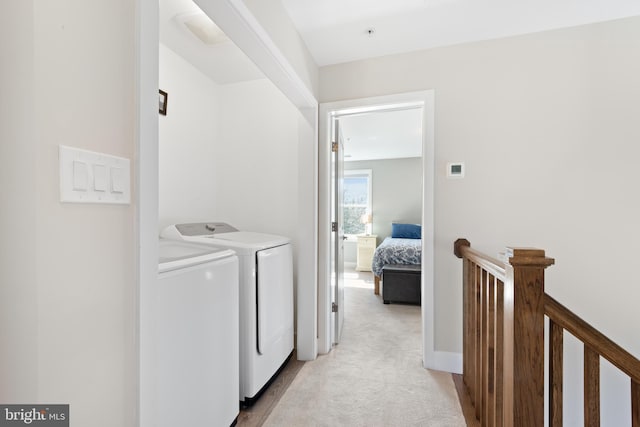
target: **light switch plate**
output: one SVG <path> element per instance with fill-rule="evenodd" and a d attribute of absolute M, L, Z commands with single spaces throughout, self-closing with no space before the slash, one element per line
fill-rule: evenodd
<path fill-rule="evenodd" d="M 59 145 L 60 187 L 60 201 L 69 203 L 130 204 L 130 159 Z"/>

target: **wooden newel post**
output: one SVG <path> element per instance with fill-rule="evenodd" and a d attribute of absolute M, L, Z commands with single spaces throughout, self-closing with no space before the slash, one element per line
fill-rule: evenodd
<path fill-rule="evenodd" d="M 465 247 L 470 247 L 470 242 L 466 239 L 462 238 L 458 238 L 454 243 L 454 253 L 456 257 L 462 259 L 463 257 L 462 252 L 462 248 Z"/>
<path fill-rule="evenodd" d="M 503 410 L 504 426 L 521 426 L 542 427 L 544 423 L 544 270 L 549 266 L 554 264 L 554 260 L 546 257 L 544 250 L 536 249 L 507 248 L 508 261 L 505 266 L 506 280 L 504 286 L 504 392 L 505 400 Z"/>

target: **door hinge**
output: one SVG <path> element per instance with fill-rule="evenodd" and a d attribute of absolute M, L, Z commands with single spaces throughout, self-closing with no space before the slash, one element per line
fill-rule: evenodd
<path fill-rule="evenodd" d="M 338 312 L 338 305 L 334 302 L 332 302 L 332 306 L 331 311 L 334 313 Z"/>
<path fill-rule="evenodd" d="M 332 152 L 337 152 L 338 150 L 338 143 L 334 142 L 332 142 L 331 149 Z"/>
<path fill-rule="evenodd" d="M 338 230 L 338 226 L 337 222 L 332 222 L 331 225 L 331 230 L 332 232 L 336 232 Z"/>

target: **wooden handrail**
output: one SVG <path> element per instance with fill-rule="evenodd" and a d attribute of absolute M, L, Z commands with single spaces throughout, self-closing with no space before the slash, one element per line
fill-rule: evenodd
<path fill-rule="evenodd" d="M 454 254 L 461 259 L 465 257 L 504 282 L 506 272 L 505 271 L 505 263 L 497 259 L 491 257 L 470 247 L 469 241 L 465 239 L 458 239 L 454 244 Z"/>
<path fill-rule="evenodd" d="M 610 362 L 628 376 L 637 382 L 640 382 L 640 361 L 613 341 L 604 335 L 549 295 L 545 293 L 545 314 L 558 325 L 569 332 L 574 336 Z"/>
<path fill-rule="evenodd" d="M 630 378 L 632 427 L 640 427 L 640 361 L 635 357 L 544 292 L 544 270 L 555 261 L 546 257 L 544 250 L 525 248 L 507 249 L 508 262 L 503 262 L 472 249 L 468 240 L 459 238 L 454 244 L 454 254 L 463 260 L 463 380 L 475 409 L 475 415 L 482 426 L 527 426 L 538 427 L 544 425 L 544 383 L 549 382 L 549 427 L 562 427 L 563 399 L 563 334 L 565 330 L 584 344 L 584 426 L 600 426 L 600 357 L 603 357 Z M 549 377 L 544 376 L 545 333 L 544 328 L 545 316 L 549 318 Z"/>

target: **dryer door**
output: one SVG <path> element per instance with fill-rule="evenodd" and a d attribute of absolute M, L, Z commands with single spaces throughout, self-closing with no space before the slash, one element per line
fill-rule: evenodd
<path fill-rule="evenodd" d="M 267 355 L 274 346 L 279 347 L 285 342 L 293 341 L 292 333 L 293 329 L 293 273 L 291 244 L 280 246 L 263 250 L 257 252 L 257 277 L 256 286 L 258 323 L 257 346 L 258 353 Z"/>

